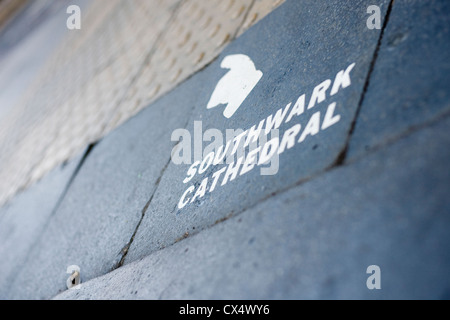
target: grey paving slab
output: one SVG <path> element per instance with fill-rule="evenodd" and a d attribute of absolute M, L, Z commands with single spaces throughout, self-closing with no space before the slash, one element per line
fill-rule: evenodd
<path fill-rule="evenodd" d="M 119 263 L 124 249 L 130 240 L 140 220 L 142 209 L 146 206 L 170 157 L 172 145 L 170 139 L 173 129 L 186 126 L 186 119 L 194 107 L 196 96 L 189 93 L 193 91 L 190 84 L 180 86 L 176 93 L 159 101 L 130 120 L 99 143 L 89 155 L 58 210 L 52 219 L 46 232 L 29 258 L 29 262 L 20 271 L 7 297 L 17 299 L 41 299 L 50 298 L 66 288 L 67 266 L 78 265 L 81 269 L 83 282 L 107 273 Z M 41 282 L 32 281 L 36 278 L 45 279 Z"/>
<path fill-rule="evenodd" d="M 350 159 L 361 155 L 367 150 L 385 142 L 433 119 L 450 110 L 450 3 L 444 0 L 432 1 L 412 0 L 414 1 L 395 1 L 375 66 L 350 146 L 348 155 Z"/>
<path fill-rule="evenodd" d="M 41 236 L 69 182 L 81 160 L 81 155 L 64 166 L 56 168 L 47 176 L 27 190 L 22 192 L 0 209 L 0 275 L 0 299 L 4 299 L 8 297 L 11 286 L 19 268 L 24 264 L 28 255 L 33 249 L 36 243 Z"/>
<path fill-rule="evenodd" d="M 268 199 L 243 213 L 185 240 L 83 285 L 80 290 L 69 290 L 55 298 L 60 299 L 302 299 L 449 299 L 450 280 L 447 275 L 450 267 L 450 237 L 448 230 L 450 223 L 450 201 L 447 193 L 450 183 L 448 160 L 450 156 L 450 137 L 445 130 L 450 123 L 448 119 L 409 136 L 358 161 L 328 172 L 311 181 Z M 375 264 L 381 268 L 381 290 L 368 290 L 366 284 L 368 278 L 367 267 Z"/>
<path fill-rule="evenodd" d="M 195 233 L 226 217 L 231 216 L 258 202 L 331 166 L 343 149 L 353 120 L 380 34 L 379 30 L 369 30 L 366 25 L 368 1 L 288 1 L 276 10 L 224 50 L 218 60 L 195 77 L 189 80 L 196 83 L 198 100 L 194 114 L 189 121 L 188 130 L 195 140 L 199 132 L 214 129 L 225 137 L 226 129 L 239 129 L 246 130 L 259 125 L 264 119 L 264 129 L 281 107 L 280 115 L 291 102 L 279 129 L 280 141 L 287 131 L 300 124 L 302 129 L 295 137 L 296 142 L 320 117 L 320 132 L 307 135 L 305 140 L 280 155 L 278 174 L 263 177 L 259 167 L 222 186 L 225 172 L 220 176 L 215 189 L 210 193 L 217 173 L 228 165 L 210 166 L 204 174 L 197 174 L 189 183 L 183 184 L 191 164 L 170 164 L 149 207 L 125 261 L 130 262 L 173 243 L 186 235 Z M 207 109 L 211 97 L 211 105 L 229 102 L 221 95 L 219 87 L 235 80 L 227 68 L 243 59 L 251 60 L 254 69 L 263 74 L 260 80 L 242 104 L 232 116 L 224 114 L 225 105 Z M 301 107 L 301 98 L 305 94 L 305 112 L 300 115 L 291 115 L 296 105 Z M 186 191 L 192 201 L 180 210 L 178 205 Z M 205 185 L 207 177 L 207 191 L 204 196 L 195 197 L 195 193 Z M 324 98 L 315 99 L 315 88 L 324 88 Z M 205 137 L 203 147 L 205 160 L 211 137 Z M 386 13 L 388 1 L 380 1 L 382 12 Z M 336 81 L 339 74 L 348 76 L 343 78 L 343 82 Z M 238 92 L 233 92 L 229 95 L 237 100 Z M 199 148 L 197 144 L 192 147 L 194 153 Z M 328 107 L 336 102 L 334 111 Z M 201 120 L 202 130 L 197 124 Z"/>

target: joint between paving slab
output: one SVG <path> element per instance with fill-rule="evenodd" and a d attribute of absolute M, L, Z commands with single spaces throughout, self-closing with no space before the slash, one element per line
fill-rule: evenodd
<path fill-rule="evenodd" d="M 85 162 L 95 147 L 97 143 L 94 143 L 89 145 L 89 146 L 83 155 L 74 171 L 71 176 L 64 189 L 58 199 L 52 211 L 44 225 L 39 235 L 33 245 L 29 249 L 25 257 L 26 257 L 22 265 L 23 266 L 27 265 L 30 255 L 35 249 L 43 235 L 49 226 L 50 222 L 57 212 L 60 206 L 67 194 L 76 177 L 80 171 Z M 20 266 L 16 275 L 20 274 L 22 269 Z M 13 282 L 10 286 L 14 285 L 14 280 Z"/>
<path fill-rule="evenodd" d="M 83 156 L 75 169 L 58 201 L 52 214 L 53 215 L 56 211 L 64 198 L 73 182 L 80 171 L 85 162 L 95 147 L 98 143 L 99 142 L 96 142 L 89 145 Z"/>
<path fill-rule="evenodd" d="M 124 263 L 127 255 L 136 235 L 150 205 L 155 195 L 163 176 L 171 161 L 171 157 L 169 159 L 164 167 L 161 172 L 156 182 L 155 183 L 155 188 L 149 200 L 144 207 L 141 212 L 141 217 L 129 241 L 126 245 L 121 251 L 122 256 L 120 261 L 110 270 L 113 271 L 123 266 Z"/>
<path fill-rule="evenodd" d="M 129 241 L 125 247 L 121 250 L 119 254 L 122 254 L 120 261 L 110 270 L 113 271 L 123 266 L 127 255 L 136 235 L 150 205 L 158 189 L 160 183 L 163 177 L 165 172 L 170 164 L 172 158 L 170 155 L 169 159 L 162 170 L 158 178 L 155 183 L 155 187 L 153 192 L 149 200 L 144 207 L 141 212 L 141 217 Z M 194 112 L 195 106 L 191 107 L 191 113 L 187 119 L 189 119 L 192 113 Z M 183 128 L 187 128 L 189 120 L 187 120 Z M 174 147 L 180 142 L 176 142 L 173 147 Z"/>
<path fill-rule="evenodd" d="M 403 132 L 399 134 L 389 137 L 382 142 L 375 145 L 366 150 L 363 154 L 355 156 L 350 159 L 345 160 L 343 164 L 345 166 L 356 162 L 360 160 L 368 155 L 373 154 L 384 148 L 393 144 L 400 140 L 404 139 L 410 135 L 434 125 L 450 117 L 450 108 L 446 109 L 427 121 L 421 123 L 410 127 Z"/>
<path fill-rule="evenodd" d="M 350 142 L 356 127 L 356 124 L 360 114 L 365 98 L 367 92 L 370 85 L 370 81 L 376 64 L 383 40 L 386 29 L 389 21 L 393 6 L 395 0 L 391 0 L 388 7 L 383 24 L 381 29 L 379 38 L 376 46 L 365 82 L 359 103 L 353 120 L 350 127 L 344 147 L 337 157 L 332 167 L 342 166 L 347 158 Z"/>

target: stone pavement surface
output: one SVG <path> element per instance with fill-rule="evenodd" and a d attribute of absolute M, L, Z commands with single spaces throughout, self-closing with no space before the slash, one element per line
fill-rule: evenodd
<path fill-rule="evenodd" d="M 138 108 L 116 121 L 117 128 L 61 169 L 56 170 L 1 209 L 1 254 L 9 258 L 0 263 L 3 279 L 0 285 L 0 298 L 5 299 L 172 299 L 222 299 L 333 299 L 450 298 L 450 283 L 446 274 L 450 264 L 448 227 L 450 204 L 447 195 L 450 183 L 449 161 L 450 88 L 448 59 L 450 7 L 446 1 L 377 1 L 381 8 L 382 30 L 371 30 L 366 27 L 368 1 L 287 1 L 243 34 L 241 32 L 259 18 L 254 12 L 263 1 L 254 1 L 235 30 L 228 46 L 209 52 L 203 67 L 187 67 L 190 77 L 182 72 L 176 88 L 168 84 L 145 109 Z M 281 147 L 286 142 L 278 160 L 272 158 L 272 165 L 279 165 L 275 175 L 260 175 L 268 166 L 257 166 L 245 174 L 232 175 L 233 164 L 213 165 L 183 184 L 199 150 L 204 160 L 210 151 L 226 143 L 224 137 L 226 129 L 255 129 L 264 119 L 264 127 L 275 118 Z M 224 117 L 224 105 L 208 110 L 207 106 L 216 85 L 226 78 L 227 71 L 222 67 L 247 55 L 263 76 L 232 117 Z M 66 290 L 67 267 L 71 265 L 80 265 L 83 284 L 79 290 Z M 376 264 L 382 269 L 382 290 L 368 290 L 366 268 Z M 191 17 L 193 13 L 179 4 L 174 11 Z M 176 164 L 173 160 L 177 154 L 186 157 L 189 163 Z M 128 95 L 115 106 L 127 110 Z M 148 93 L 153 84 L 145 83 L 139 89 Z M 151 58 L 159 65 L 171 60 L 166 58 Z M 145 75 L 141 63 L 130 66 Z M 245 166 L 236 156 L 233 165 Z M 187 144 L 193 147 L 191 154 L 183 147 Z M 297 138 L 290 146 L 289 133 Z M 157 57 L 162 51 L 158 49 L 151 55 Z M 242 2 L 230 1 L 232 7 Z"/>

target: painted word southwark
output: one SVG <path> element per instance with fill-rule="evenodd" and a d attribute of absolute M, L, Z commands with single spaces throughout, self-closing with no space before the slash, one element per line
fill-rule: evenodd
<path fill-rule="evenodd" d="M 213 192 L 219 184 L 223 186 L 241 176 L 247 174 L 257 166 L 265 165 L 276 155 L 280 155 L 309 138 L 336 125 L 342 117 L 336 113 L 336 103 L 330 103 L 322 117 L 323 111 L 317 111 L 312 115 L 304 128 L 299 123 L 295 124 L 286 130 L 281 138 L 272 134 L 272 138 L 264 144 L 250 149 L 246 155 L 238 157 L 236 161 L 215 171 L 211 177 L 205 177 L 197 188 L 193 185 L 186 189 L 179 201 L 177 208 L 181 209 L 188 205 L 205 196 L 207 192 Z M 334 82 L 328 79 L 316 86 L 313 90 L 308 104 L 306 104 L 306 95 L 304 94 L 299 97 L 295 104 L 290 103 L 273 114 L 262 120 L 256 125 L 226 143 L 216 150 L 206 155 L 202 161 L 197 161 L 191 165 L 187 172 L 187 176 L 183 181 L 184 185 L 188 183 L 198 174 L 203 174 L 212 166 L 217 166 L 222 163 L 227 155 L 237 155 L 239 149 L 244 149 L 256 143 L 263 134 L 267 137 L 270 133 L 279 129 L 281 125 L 291 123 L 293 119 L 303 115 L 306 111 L 314 108 L 327 100 L 327 93 L 330 88 L 329 97 L 335 96 L 341 89 L 345 89 L 351 85 L 350 73 L 355 66 L 353 62 L 348 68 L 337 73 Z"/>

